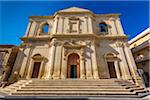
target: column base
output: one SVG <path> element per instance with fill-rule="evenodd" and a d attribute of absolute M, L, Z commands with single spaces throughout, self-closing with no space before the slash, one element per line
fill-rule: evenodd
<path fill-rule="evenodd" d="M 123 79 L 132 80 L 132 77 L 129 75 L 124 75 L 123 77 L 125 78 Z"/>
<path fill-rule="evenodd" d="M 94 79 L 99 79 L 99 76 L 95 75 L 94 76 L 93 75 Z"/>
<path fill-rule="evenodd" d="M 53 76 L 53 79 L 60 79 L 60 77 L 58 76 Z"/>
<path fill-rule="evenodd" d="M 66 76 L 65 75 L 61 75 L 61 79 L 66 79 Z"/>
<path fill-rule="evenodd" d="M 85 79 L 85 75 L 81 75 L 80 79 L 81 77 L 81 79 Z"/>
<path fill-rule="evenodd" d="M 87 75 L 86 79 L 93 79 L 93 77 L 91 75 L 90 77 L 88 76 Z"/>
<path fill-rule="evenodd" d="M 91 73 L 86 73 L 86 79 L 93 79 L 93 77 Z"/>

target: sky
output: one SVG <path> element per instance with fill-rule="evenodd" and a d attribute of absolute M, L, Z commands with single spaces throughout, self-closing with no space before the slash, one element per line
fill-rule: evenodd
<path fill-rule="evenodd" d="M 117 13 L 121 13 L 121 21 L 124 31 L 127 36 L 129 36 L 129 40 L 131 39 L 149 27 L 149 1 L 0 1 L 0 44 L 12 44 L 19 45 L 21 42 L 20 37 L 24 36 L 27 26 L 29 20 L 28 19 L 29 16 L 47 16 L 52 15 L 59 10 L 71 7 L 73 6 L 88 9 L 97 14 Z"/>

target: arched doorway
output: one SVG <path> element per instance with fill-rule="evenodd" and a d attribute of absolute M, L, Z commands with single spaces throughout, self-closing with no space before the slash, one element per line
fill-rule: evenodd
<path fill-rule="evenodd" d="M 111 79 L 112 78 L 117 78 L 116 68 L 115 67 L 115 63 L 118 59 L 116 55 L 113 53 L 107 53 L 105 56 L 106 60 L 109 73 Z"/>
<path fill-rule="evenodd" d="M 115 67 L 114 62 L 107 62 L 109 71 L 110 77 L 111 78 L 117 78 Z"/>
<path fill-rule="evenodd" d="M 38 78 L 40 68 L 41 62 L 34 62 L 33 70 L 32 75 L 31 79 L 32 78 Z"/>
<path fill-rule="evenodd" d="M 41 68 L 41 63 L 43 59 L 41 55 L 40 54 L 36 54 L 31 58 L 33 58 L 33 62 L 32 60 L 33 65 L 31 71 L 30 69 L 31 73 L 31 78 L 38 78 L 40 73 L 40 68 L 41 70 L 40 66 Z"/>
<path fill-rule="evenodd" d="M 80 64 L 79 55 L 75 53 L 72 54 L 71 53 L 68 57 L 67 68 L 67 78 L 79 78 L 80 76 Z"/>

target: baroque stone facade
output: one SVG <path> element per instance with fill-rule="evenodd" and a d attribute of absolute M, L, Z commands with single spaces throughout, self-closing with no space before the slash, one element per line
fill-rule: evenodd
<path fill-rule="evenodd" d="M 119 18 L 120 14 L 93 14 L 90 10 L 74 7 L 66 9 L 57 12 L 52 16 L 29 16 L 29 23 L 25 35 L 21 38 L 22 42 L 20 48 L 22 52 L 18 55 L 13 71 L 18 71 L 22 79 L 30 79 L 34 78 L 50 80 L 53 79 L 66 79 L 70 78 L 85 79 L 110 79 L 114 78 L 118 79 L 129 80 L 138 84 L 142 85 L 141 79 L 138 74 L 137 70 L 131 51 L 127 42 L 127 36 L 125 35 Z"/>

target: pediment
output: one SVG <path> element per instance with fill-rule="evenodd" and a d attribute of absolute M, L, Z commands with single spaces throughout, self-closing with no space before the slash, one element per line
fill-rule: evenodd
<path fill-rule="evenodd" d="M 57 12 L 62 12 L 60 13 L 65 12 L 63 13 L 68 12 L 88 12 L 93 13 L 91 11 L 86 9 L 76 7 L 72 7 L 70 8 L 64 9 Z"/>

